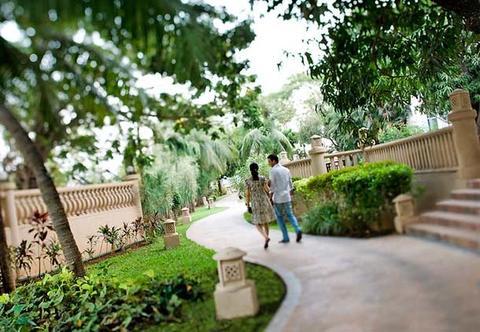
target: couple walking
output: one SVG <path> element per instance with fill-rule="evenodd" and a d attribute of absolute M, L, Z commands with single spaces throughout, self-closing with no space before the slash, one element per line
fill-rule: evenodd
<path fill-rule="evenodd" d="M 246 202 L 249 212 L 252 213 L 252 223 L 254 224 L 265 239 L 264 249 L 267 249 L 270 241 L 268 224 L 274 219 L 274 215 L 281 230 L 283 238 L 279 243 L 289 243 L 289 237 L 285 222 L 285 217 L 287 218 L 296 231 L 296 241 L 300 242 L 302 237 L 302 233 L 292 209 L 292 199 L 293 187 L 290 172 L 287 168 L 280 165 L 277 155 L 272 154 L 268 156 L 268 162 L 271 167 L 269 182 L 265 177 L 259 175 L 259 165 L 253 162 L 250 166 L 251 177 L 246 182 Z"/>

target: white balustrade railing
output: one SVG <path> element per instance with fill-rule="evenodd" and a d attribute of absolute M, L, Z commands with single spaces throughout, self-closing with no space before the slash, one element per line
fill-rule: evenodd
<path fill-rule="evenodd" d="M 369 147 L 364 150 L 356 150 L 332 153 L 323 155 L 326 165 L 327 171 L 338 169 L 359 164 L 361 162 L 376 162 L 389 160 L 405 164 L 413 168 L 417 172 L 424 172 L 454 170 L 458 169 L 458 162 L 453 135 L 453 127 L 447 127 L 442 129 L 390 142 Z M 310 158 L 284 163 L 284 166 L 288 168 L 291 172 L 292 176 L 305 178 L 313 175 Z"/>
<path fill-rule="evenodd" d="M 68 218 L 73 217 L 133 206 L 137 205 L 137 199 L 136 186 L 134 182 L 119 183 L 92 185 L 78 187 L 62 188 L 58 188 L 59 195 L 65 209 Z M 14 192 L 15 203 L 17 222 L 20 225 L 29 223 L 30 219 L 35 211 L 46 212 L 47 208 L 38 189 L 33 189 L 29 190 L 18 190 Z"/>
<path fill-rule="evenodd" d="M 288 162 L 282 165 L 289 169 L 291 173 L 292 177 L 306 178 L 312 176 L 311 159 L 309 158 L 305 158 L 307 159 L 303 159 L 295 161 Z"/>
<path fill-rule="evenodd" d="M 390 160 L 409 165 L 416 171 L 451 170 L 458 168 L 458 161 L 454 143 L 452 127 L 447 127 L 442 129 L 382 144 L 370 147 L 365 150 L 365 157 L 368 162 L 372 162 L 386 160 Z"/>
<path fill-rule="evenodd" d="M 354 166 L 358 164 L 364 160 L 362 150 L 351 150 L 353 151 L 337 152 L 338 153 L 325 154 L 325 157 L 327 166 L 327 170 L 341 169 L 345 167 Z"/>

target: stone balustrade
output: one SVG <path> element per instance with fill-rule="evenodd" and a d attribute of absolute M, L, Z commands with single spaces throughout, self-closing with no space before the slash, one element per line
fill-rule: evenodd
<path fill-rule="evenodd" d="M 362 150 L 351 150 L 353 151 L 337 152 L 338 153 L 325 154 L 325 158 L 327 163 L 327 170 L 341 169 L 350 166 L 354 166 L 358 164 L 364 160 Z"/>
<path fill-rule="evenodd" d="M 306 178 L 312 176 L 311 162 L 311 158 L 305 158 L 307 159 L 303 159 L 286 163 L 283 165 L 286 167 L 290 170 L 292 177 Z"/>
<path fill-rule="evenodd" d="M 453 171 L 457 170 L 459 164 L 456 151 L 453 133 L 453 127 L 450 126 L 442 129 L 390 142 L 369 147 L 363 151 L 359 149 L 355 150 L 323 154 L 321 162 L 325 163 L 325 167 L 326 171 L 341 169 L 345 167 L 357 165 L 361 162 L 375 162 L 389 160 L 406 164 L 414 169 L 416 173 L 422 172 L 443 171 Z M 307 158 L 296 161 L 290 162 L 284 164 L 291 172 L 292 176 L 304 178 L 314 175 L 311 158 Z"/>
<path fill-rule="evenodd" d="M 132 229 L 136 221 L 143 217 L 141 205 L 138 174 L 127 175 L 123 182 L 62 188 L 57 189 L 66 213 L 73 234 L 77 244 L 85 259 L 89 259 L 108 253 L 115 248 L 106 244 L 99 233 L 100 227 L 106 226 L 120 230 Z M 6 237 L 8 245 L 17 246 L 24 240 L 30 243 L 35 243 L 31 230 L 31 219 L 36 211 L 43 213 L 48 211 L 43 200 L 39 189 L 16 190 L 14 183 L 0 183 L 0 202 L 1 212 L 4 219 Z M 41 272 L 50 271 L 52 268 L 47 258 L 42 257 L 41 267 L 34 263 L 30 272 L 30 276 L 34 276 Z M 137 236 L 130 235 L 127 240 L 127 245 L 142 239 Z M 55 232 L 49 232 L 47 242 L 56 240 Z M 20 278 L 25 277 L 25 271 L 20 271 Z M 36 243 L 33 249 L 34 253 L 38 251 Z M 97 241 L 91 242 L 92 237 L 96 237 Z"/>
<path fill-rule="evenodd" d="M 73 217 L 136 206 L 136 185 L 133 181 L 120 183 L 105 184 L 66 188 L 58 188 L 59 195 L 65 209 L 68 218 Z M 14 192 L 15 205 L 17 221 L 18 225 L 28 224 L 31 217 L 35 211 L 47 211 L 46 206 L 42 199 L 39 189 L 32 189 L 30 190 L 18 190 Z"/>
<path fill-rule="evenodd" d="M 406 164 L 411 167 L 417 172 L 439 170 L 453 170 L 457 169 L 458 165 L 457 155 L 454 143 L 453 134 L 453 127 L 450 126 L 439 130 L 417 135 L 402 139 L 370 147 L 365 149 L 365 159 L 369 162 L 388 160 Z"/>

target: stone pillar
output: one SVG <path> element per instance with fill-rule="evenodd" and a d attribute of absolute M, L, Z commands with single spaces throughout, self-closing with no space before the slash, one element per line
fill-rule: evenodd
<path fill-rule="evenodd" d="M 165 248 L 168 249 L 174 248 L 178 246 L 179 244 L 179 236 L 177 232 L 176 231 L 175 221 L 170 219 L 168 219 L 163 223 L 164 231 L 164 240 Z"/>
<path fill-rule="evenodd" d="M 320 136 L 316 135 L 311 137 L 311 145 L 312 149 L 308 152 L 311 158 L 311 162 L 312 174 L 314 176 L 322 174 L 327 173 L 326 165 L 325 162 L 324 155 L 327 151 L 323 146 Z"/>
<path fill-rule="evenodd" d="M 214 293 L 216 312 L 217 319 L 231 319 L 235 318 L 255 315 L 258 311 L 259 307 L 255 285 L 253 281 L 246 279 L 245 266 L 243 258 L 247 253 L 235 248 L 227 248 L 215 254 L 214 258 L 218 263 L 219 282 Z"/>
<path fill-rule="evenodd" d="M 279 161 L 280 165 L 283 165 L 291 161 L 288 159 L 288 155 L 286 151 L 282 151 L 281 153 L 280 151 L 279 157 Z"/>
<path fill-rule="evenodd" d="M 143 213 L 141 201 L 141 190 L 140 192 L 141 179 L 140 175 L 135 173 L 133 173 L 125 176 L 123 179 L 124 182 L 134 182 L 135 199 L 136 203 L 137 209 L 139 216 L 143 218 Z"/>
<path fill-rule="evenodd" d="M 183 209 L 182 207 L 182 215 L 181 220 L 182 224 L 186 224 L 190 223 L 192 219 L 190 214 L 189 209 L 188 207 L 184 207 Z"/>
<path fill-rule="evenodd" d="M 15 202 L 15 193 L 16 187 L 15 183 L 9 182 L 0 183 L 0 193 L 3 198 L 4 206 L 1 207 L 4 212 L 5 220 L 4 219 L 5 226 L 9 228 L 10 241 L 9 245 L 18 246 L 20 242 L 16 211 Z"/>
<path fill-rule="evenodd" d="M 393 201 L 395 205 L 396 215 L 394 222 L 396 231 L 401 234 L 405 232 L 405 226 L 413 221 L 415 215 L 414 208 L 414 200 L 412 196 L 407 194 L 401 194 L 396 197 Z"/>
<path fill-rule="evenodd" d="M 471 105 L 469 93 L 461 89 L 456 89 L 450 96 L 452 110 L 448 116 L 449 121 L 452 122 L 455 147 L 458 159 L 459 167 L 459 177 L 462 179 L 471 179 L 480 178 L 480 146 L 479 139 L 476 132 L 476 127 L 475 118 L 476 114 Z"/>

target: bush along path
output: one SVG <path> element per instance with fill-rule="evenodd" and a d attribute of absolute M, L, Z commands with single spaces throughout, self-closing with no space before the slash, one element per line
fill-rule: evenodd
<path fill-rule="evenodd" d="M 247 251 L 246 260 L 257 262 L 279 271 L 287 286 L 287 295 L 278 312 L 268 326 L 268 331 L 400 331 L 476 331 L 480 325 L 480 307 L 478 303 L 480 277 L 480 256 L 474 253 L 406 236 L 383 236 L 368 238 L 343 238 L 306 235 L 301 243 L 278 244 L 282 234 L 275 230 L 270 231 L 272 240 L 269 250 L 264 250 L 262 237 L 255 228 L 244 220 L 245 205 L 235 197 L 230 197 L 220 203 L 230 208 L 194 223 L 187 232 L 188 237 L 198 243 L 215 250 L 231 246 Z"/>
<path fill-rule="evenodd" d="M 216 322 L 213 295 L 215 285 L 218 281 L 216 263 L 212 258 L 214 251 L 205 248 L 187 239 L 185 233 L 189 225 L 182 225 L 177 228 L 181 238 L 181 245 L 177 248 L 165 251 L 162 238 L 154 239 L 152 244 L 136 249 L 89 266 L 86 278 L 76 279 L 66 270 L 52 276 L 48 275 L 41 280 L 19 288 L 15 293 L 0 296 L 0 331 L 31 330 L 35 328 L 60 331 L 101 331 L 124 330 L 172 331 L 259 331 L 265 328 L 280 305 L 285 293 L 285 288 L 280 278 L 273 272 L 263 267 L 249 264 L 248 269 L 249 278 L 256 280 L 259 299 L 262 309 L 256 317 Z M 201 208 L 191 216 L 194 221 L 225 210 L 222 207 L 209 210 Z"/>

